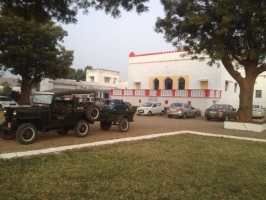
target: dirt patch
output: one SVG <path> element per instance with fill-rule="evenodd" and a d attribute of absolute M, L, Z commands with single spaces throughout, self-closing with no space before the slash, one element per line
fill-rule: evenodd
<path fill-rule="evenodd" d="M 117 126 L 112 126 L 109 131 L 105 131 L 101 130 L 99 121 L 94 123 L 96 124 L 91 125 L 91 130 L 89 136 L 82 138 L 75 137 L 73 131 L 70 131 L 67 135 L 63 136 L 55 132 L 39 133 L 37 139 L 33 144 L 27 145 L 22 145 L 15 140 L 5 140 L 0 137 L 0 153 L 18 152 L 32 150 L 62 146 L 69 145 L 79 144 L 91 142 L 107 140 L 120 138 L 137 136 L 169 132 L 189 130 L 190 131 L 204 132 L 208 133 L 230 135 L 242 137 L 258 138 L 262 139 L 266 139 L 266 131 L 260 133 L 245 131 L 232 130 L 224 129 L 224 122 L 220 121 L 207 121 L 204 117 L 190 118 L 185 119 L 177 118 L 168 118 L 166 115 L 162 116 L 158 115 L 154 116 L 142 116 L 134 115 L 134 122 L 131 121 L 129 131 L 125 133 L 120 132 Z M 0 115 L 2 118 L 2 113 Z"/>

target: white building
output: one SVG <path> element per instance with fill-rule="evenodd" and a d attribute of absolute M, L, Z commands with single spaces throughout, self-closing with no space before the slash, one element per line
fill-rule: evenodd
<path fill-rule="evenodd" d="M 260 74 L 257 78 L 254 86 L 253 103 L 256 103 L 262 105 L 265 109 L 266 107 L 266 86 L 265 88 L 266 84 L 266 72 L 264 72 Z"/>
<path fill-rule="evenodd" d="M 166 107 L 175 102 L 187 102 L 204 112 L 211 104 L 222 103 L 230 104 L 237 109 L 239 105 L 239 86 L 237 83 L 220 63 L 220 67 L 214 66 L 210 67 L 207 63 L 208 59 L 204 61 L 193 60 L 188 56 L 182 57 L 181 55 L 185 53 L 184 51 L 171 51 L 169 52 L 162 52 L 136 55 L 132 52 L 129 56 L 128 77 L 128 89 L 122 90 L 115 89 L 111 90 L 111 98 L 119 98 L 131 102 L 133 106 L 138 106 L 149 100 L 157 100 L 163 103 Z"/>
<path fill-rule="evenodd" d="M 66 89 L 89 89 L 96 90 L 98 91 L 97 96 L 97 97 L 104 98 L 109 98 L 109 94 L 111 89 L 126 89 L 127 87 L 127 82 L 123 82 L 119 81 L 120 75 L 119 77 L 119 72 L 115 71 L 108 70 L 102 69 L 91 69 L 86 71 L 86 81 L 78 81 L 70 79 L 58 79 L 54 80 L 50 79 L 47 78 L 41 81 L 40 86 L 40 91 L 44 91 L 54 89 L 61 89 L 59 88 Z"/>

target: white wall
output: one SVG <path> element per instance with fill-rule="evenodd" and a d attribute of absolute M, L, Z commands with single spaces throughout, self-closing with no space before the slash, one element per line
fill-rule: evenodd
<path fill-rule="evenodd" d="M 237 92 L 234 91 L 234 87 L 236 82 L 226 70 L 223 66 L 221 62 L 219 67 L 215 65 L 211 66 L 207 65 L 208 59 L 207 57 L 204 61 L 193 60 L 189 57 L 180 57 L 185 52 L 179 52 L 175 52 L 171 52 L 150 54 L 145 54 L 137 56 L 129 57 L 128 82 L 128 89 L 136 89 L 135 81 L 140 81 L 141 85 L 141 89 L 153 89 L 149 87 L 149 76 L 164 76 L 185 75 L 189 75 L 189 84 L 188 89 L 200 89 L 200 80 L 208 80 L 208 89 L 222 90 L 222 98 L 216 103 L 226 103 L 230 104 L 234 107 L 239 108 L 239 86 L 237 86 Z M 228 81 L 229 85 L 227 91 L 225 91 L 225 81 Z"/>

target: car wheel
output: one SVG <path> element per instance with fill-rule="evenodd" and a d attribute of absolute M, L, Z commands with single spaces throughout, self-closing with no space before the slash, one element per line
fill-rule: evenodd
<path fill-rule="evenodd" d="M 165 111 L 162 110 L 160 114 L 163 115 L 165 114 Z"/>
<path fill-rule="evenodd" d="M 25 145 L 30 144 L 34 142 L 37 136 L 37 130 L 35 126 L 33 124 L 29 123 L 25 123 L 21 125 L 20 125 L 17 130 L 16 135 L 17 139 L 20 143 Z"/>
<path fill-rule="evenodd" d="M 119 123 L 118 125 L 120 132 L 127 132 L 129 128 L 129 120 L 126 118 L 122 118 Z"/>
<path fill-rule="evenodd" d="M 90 130 L 90 125 L 87 121 L 83 120 L 79 120 L 76 125 L 74 129 L 74 134 L 79 137 L 84 137 L 88 135 Z"/>
<path fill-rule="evenodd" d="M 184 119 L 188 118 L 187 117 L 187 114 L 185 112 L 182 117 Z"/>
<path fill-rule="evenodd" d="M 70 127 L 65 127 L 61 130 L 57 131 L 57 133 L 61 135 L 65 135 L 70 131 Z"/>
<path fill-rule="evenodd" d="M 196 118 L 197 117 L 197 113 L 194 113 L 194 116 L 192 117 Z"/>
<path fill-rule="evenodd" d="M 16 137 L 15 133 L 13 133 L 9 131 L 5 130 L 1 130 L 1 132 L 0 133 L 2 138 L 6 140 L 12 140 Z"/>
<path fill-rule="evenodd" d="M 228 121 L 229 119 L 228 115 L 226 115 L 224 121 Z"/>
<path fill-rule="evenodd" d="M 106 120 L 102 121 L 101 120 L 100 125 L 101 129 L 105 131 L 109 130 L 111 126 L 111 123 L 106 121 Z"/>
<path fill-rule="evenodd" d="M 152 114 L 152 112 L 150 110 L 148 113 L 148 116 L 151 116 Z"/>
<path fill-rule="evenodd" d="M 95 105 L 91 105 L 87 108 L 86 113 L 86 118 L 90 121 L 94 121 L 98 120 L 100 115 L 100 111 L 98 107 Z"/>
<path fill-rule="evenodd" d="M 139 116 L 142 114 L 137 114 Z"/>
<path fill-rule="evenodd" d="M 168 118 L 172 118 L 172 115 L 168 115 Z"/>

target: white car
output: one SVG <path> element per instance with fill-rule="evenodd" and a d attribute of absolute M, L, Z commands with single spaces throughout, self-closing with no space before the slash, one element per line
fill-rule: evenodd
<path fill-rule="evenodd" d="M 265 111 L 263 107 L 261 105 L 257 104 L 253 104 L 252 111 L 252 117 L 254 118 L 258 117 L 259 118 L 264 118 L 265 116 Z"/>
<path fill-rule="evenodd" d="M 150 116 L 155 114 L 159 114 L 164 115 L 165 113 L 165 109 L 163 105 L 159 102 L 145 102 L 144 104 L 137 108 L 137 114 L 140 115 L 148 115 Z"/>
<path fill-rule="evenodd" d="M 18 103 L 13 100 L 10 98 L 6 96 L 0 96 L 0 110 L 2 110 L 7 107 L 14 107 L 18 106 Z"/>

